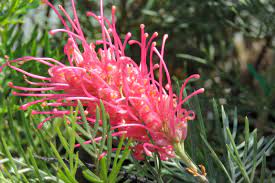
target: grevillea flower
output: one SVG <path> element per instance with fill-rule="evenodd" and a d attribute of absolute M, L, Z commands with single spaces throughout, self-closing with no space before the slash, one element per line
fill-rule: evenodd
<path fill-rule="evenodd" d="M 140 26 L 140 40 L 131 40 L 131 33 L 127 33 L 121 40 L 116 30 L 115 15 L 116 8 L 113 5 L 111 20 L 108 20 L 103 14 L 103 2 L 101 1 L 100 12 L 99 16 L 90 11 L 86 14 L 95 19 L 100 24 L 101 28 L 102 40 L 98 40 L 93 43 L 88 43 L 82 30 L 76 12 L 74 0 L 72 0 L 73 19 L 60 4 L 58 10 L 46 0 L 43 0 L 55 11 L 65 28 L 52 30 L 49 33 L 53 35 L 60 32 L 65 32 L 68 36 L 68 40 L 64 48 L 68 64 L 64 64 L 52 58 L 39 58 L 28 56 L 9 61 L 5 65 L 15 70 L 24 74 L 25 81 L 31 85 L 36 86 L 31 88 L 13 85 L 13 83 L 9 83 L 10 87 L 24 92 L 12 92 L 16 96 L 29 96 L 41 98 L 20 106 L 22 110 L 39 103 L 43 106 L 51 106 L 54 108 L 49 111 L 32 111 L 32 114 L 45 114 L 49 116 L 39 124 L 38 128 L 42 127 L 44 123 L 49 121 L 54 118 L 62 117 L 70 113 L 70 110 L 61 110 L 61 108 L 77 105 L 77 100 L 80 100 L 85 107 L 87 118 L 92 127 L 95 120 L 95 109 L 101 100 L 110 116 L 110 121 L 111 129 L 114 130 L 113 136 L 118 136 L 124 133 L 128 138 L 132 138 L 134 142 L 133 153 L 136 159 L 143 160 L 145 155 L 151 156 L 153 152 L 158 152 L 162 160 L 167 160 L 178 155 L 184 159 L 180 144 L 185 140 L 187 133 L 187 122 L 195 118 L 194 112 L 183 108 L 182 105 L 193 96 L 205 91 L 202 88 L 195 91 L 186 97 L 182 97 L 186 85 L 190 79 L 198 79 L 200 75 L 194 74 L 187 78 L 181 87 L 179 97 L 174 94 L 172 88 L 172 84 L 168 70 L 164 60 L 165 45 L 168 35 L 162 36 L 162 44 L 158 50 L 154 41 L 158 35 L 157 31 L 151 35 L 145 32 L 145 27 L 142 23 Z M 36 61 L 49 67 L 48 72 L 48 76 L 34 74 L 21 69 L 13 64 L 18 62 L 23 63 L 30 61 Z M 125 50 L 127 44 L 131 45 L 136 44 L 140 47 L 140 60 L 138 65 L 131 57 L 126 55 Z M 158 79 L 154 78 L 157 71 L 159 75 Z M 101 48 L 95 49 L 98 44 Z M 44 91 L 52 91 L 50 94 Z"/>

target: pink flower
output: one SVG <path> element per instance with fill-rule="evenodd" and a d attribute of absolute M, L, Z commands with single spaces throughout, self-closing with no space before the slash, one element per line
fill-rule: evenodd
<path fill-rule="evenodd" d="M 95 107 L 102 100 L 109 115 L 112 129 L 117 131 L 112 135 L 117 136 L 124 134 L 129 138 L 134 140 L 133 154 L 138 159 L 143 159 L 145 155 L 151 156 L 153 152 L 158 152 L 163 161 L 175 156 L 174 145 L 182 142 L 186 138 L 187 132 L 187 122 L 194 119 L 195 115 L 193 111 L 182 108 L 182 106 L 187 100 L 193 96 L 203 92 L 204 89 L 197 90 L 185 98 L 182 98 L 183 92 L 186 85 L 190 79 L 199 79 L 199 74 L 192 75 L 186 79 L 181 88 L 179 98 L 172 92 L 172 84 L 168 70 L 164 61 L 165 43 L 168 37 L 167 35 L 163 35 L 161 48 L 159 50 L 154 41 L 158 34 L 157 32 L 150 36 L 145 31 L 145 26 L 140 24 L 141 40 L 139 41 L 131 39 L 131 33 L 127 33 L 122 40 L 116 32 L 115 15 L 116 8 L 112 6 L 112 16 L 111 21 L 103 16 L 103 2 L 101 2 L 99 17 L 92 12 L 88 12 L 87 15 L 92 17 L 99 22 L 101 26 L 102 40 L 98 40 L 94 43 L 88 43 L 83 33 L 76 13 L 74 1 L 72 0 L 73 18 L 71 18 L 63 7 L 59 5 L 60 12 L 51 4 L 47 0 L 43 0 L 55 11 L 65 28 L 50 31 L 50 34 L 55 34 L 59 32 L 64 32 L 68 34 L 68 39 L 67 43 L 64 47 L 64 52 L 67 56 L 68 66 L 52 58 L 38 58 L 28 56 L 9 61 L 5 65 L 15 70 L 24 74 L 25 81 L 31 85 L 36 86 L 31 88 L 18 86 L 9 83 L 10 87 L 24 92 L 14 92 L 12 93 L 17 96 L 26 96 L 39 97 L 40 99 L 22 105 L 20 109 L 25 110 L 31 106 L 39 103 L 43 106 L 51 106 L 54 108 L 49 111 L 33 111 L 32 115 L 41 114 L 45 114 L 49 116 L 38 125 L 38 129 L 42 127 L 44 123 L 54 118 L 61 117 L 70 113 L 70 110 L 61 110 L 60 107 L 76 106 L 79 99 L 85 107 L 88 121 L 93 125 L 95 118 Z M 35 61 L 48 66 L 48 76 L 42 76 L 31 73 L 14 66 L 13 63 Z M 125 54 L 125 48 L 127 44 L 131 45 L 136 43 L 140 48 L 141 52 L 139 65 L 133 60 Z M 155 72 L 159 72 L 159 76 L 158 80 L 154 77 Z M 102 45 L 100 49 L 96 50 L 94 45 Z M 31 80 L 41 80 L 39 83 Z M 51 94 L 44 92 L 52 90 Z M 160 60 L 156 63 L 156 57 Z M 162 84 L 167 80 L 167 84 Z"/>

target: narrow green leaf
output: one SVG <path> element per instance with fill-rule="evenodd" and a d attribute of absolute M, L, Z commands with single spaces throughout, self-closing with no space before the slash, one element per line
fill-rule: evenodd
<path fill-rule="evenodd" d="M 205 145 L 206 145 L 209 150 L 211 154 L 210 154 L 216 162 L 221 168 L 226 175 L 229 181 L 232 182 L 233 182 L 233 181 L 230 176 L 227 170 L 223 164 L 220 160 L 216 153 L 214 151 L 211 146 L 206 140 L 207 139 L 202 138 L 203 141 Z"/>
<path fill-rule="evenodd" d="M 57 173 L 58 177 L 64 181 L 66 182 L 64 183 L 72 183 L 72 182 L 68 176 L 67 178 L 67 175 L 60 169 L 56 170 L 59 171 Z"/>
<path fill-rule="evenodd" d="M 110 128 L 110 125 L 108 125 L 108 129 L 107 142 L 107 166 L 109 169 L 111 162 L 112 148 L 112 138 L 113 138 L 112 136 L 112 132 Z"/>
<path fill-rule="evenodd" d="M 177 54 L 177 57 L 193 61 L 203 64 L 207 64 L 207 60 L 205 59 L 204 59 L 194 56 L 187 54 Z"/>
<path fill-rule="evenodd" d="M 17 149 L 18 147 L 18 150 L 23 157 L 26 162 L 28 162 L 28 159 L 27 159 L 24 151 L 22 147 L 20 137 L 18 137 L 18 134 L 16 129 L 14 125 L 14 121 L 12 117 L 12 114 L 11 107 L 7 107 L 8 109 L 8 113 L 9 121 L 8 119 L 9 127 L 10 128 L 12 135 L 13 133 L 14 140 L 14 144 L 15 142 Z M 7 100 L 7 106 L 11 106 L 9 102 L 9 100 Z"/>
<path fill-rule="evenodd" d="M 30 160 L 32 164 L 34 171 L 40 182 L 43 182 L 41 175 L 40 175 L 38 167 L 36 161 L 32 155 L 33 155 L 33 152 L 30 148 L 29 151 L 30 157 L 29 155 L 30 159 Z"/>
<path fill-rule="evenodd" d="M 35 152 L 37 152 L 37 148 L 33 141 L 33 139 L 31 133 L 32 129 L 31 131 L 29 124 L 26 119 L 24 115 L 24 112 L 20 110 L 19 112 L 21 116 L 21 119 L 23 123 L 24 131 L 26 134 L 27 139 L 29 144 L 31 145 Z"/>
<path fill-rule="evenodd" d="M 226 114 L 223 106 L 221 106 L 222 117 L 223 129 L 223 136 L 224 142 L 221 144 L 225 144 L 226 149 L 228 144 L 230 144 L 229 138 L 227 133 L 226 130 L 228 127 L 229 129 L 229 123 L 228 118 Z M 226 150 L 227 153 L 227 157 L 228 161 L 227 162 L 229 169 L 230 167 L 231 175 L 233 182 L 235 182 L 235 168 L 231 158 L 233 158 L 229 155 L 231 154 L 227 151 L 227 148 Z"/>
<path fill-rule="evenodd" d="M 82 119 L 84 123 L 84 127 L 86 131 L 90 134 L 92 131 L 92 130 L 87 120 L 83 106 L 80 101 L 79 99 L 78 101 L 79 111 L 80 111 Z"/>
<path fill-rule="evenodd" d="M 232 134 L 234 140 L 235 138 L 237 133 L 238 121 L 237 107 L 236 106 L 234 110 L 233 123 L 233 127 Z"/>
<path fill-rule="evenodd" d="M 249 143 L 249 132 L 250 134 L 249 129 L 249 122 L 247 116 L 245 119 L 245 130 L 244 128 L 245 141 L 244 154 L 243 159 L 245 160 L 247 156 Z"/>
<path fill-rule="evenodd" d="M 74 165 L 71 169 L 72 174 L 75 178 L 79 165 L 80 162 L 78 152 L 75 152 L 77 153 L 73 156 L 74 158 L 75 164 Z"/>
<path fill-rule="evenodd" d="M 84 130 L 86 129 L 82 128 L 80 125 L 76 125 L 78 126 L 76 127 L 78 131 L 83 135 L 81 136 L 84 136 L 88 138 L 90 137 L 90 133 Z"/>
<path fill-rule="evenodd" d="M 266 170 L 266 157 L 264 153 L 262 164 L 261 169 L 260 183 L 264 183 L 265 176 Z"/>
<path fill-rule="evenodd" d="M 94 130 L 92 134 L 92 137 L 95 138 L 96 137 L 96 133 L 98 132 L 100 117 L 100 110 L 98 106 L 96 106 L 96 121 L 94 125 Z"/>
<path fill-rule="evenodd" d="M 101 164 L 100 169 L 100 176 L 104 181 L 105 182 L 109 182 L 107 181 L 108 179 L 108 170 L 106 162 L 106 157 L 102 157 L 100 161 L 100 166 Z"/>
<path fill-rule="evenodd" d="M 68 153 L 70 151 L 69 148 L 68 142 L 67 141 L 63 135 L 62 134 L 62 133 L 59 128 L 59 125 L 55 125 L 54 128 L 57 133 L 59 138 L 61 142 L 61 143 Z"/>
<path fill-rule="evenodd" d="M 257 166 L 256 162 L 257 164 L 257 158 L 256 160 L 257 152 L 257 130 L 255 130 L 253 134 L 253 161 L 252 172 L 250 177 L 250 181 L 253 182 L 255 174 L 255 171 Z"/>
<path fill-rule="evenodd" d="M 101 112 L 102 120 L 102 130 L 103 130 L 102 134 L 102 138 L 100 142 L 99 153 L 98 151 L 99 155 L 103 153 L 104 145 L 106 141 L 107 135 L 108 126 L 107 125 L 108 121 L 107 123 L 107 117 L 105 109 L 102 101 L 100 101 Z"/>
<path fill-rule="evenodd" d="M 85 178 L 89 181 L 95 183 L 103 183 L 103 181 L 97 176 L 95 174 L 89 170 L 85 170 L 82 172 Z"/>
<path fill-rule="evenodd" d="M 96 153 L 92 151 L 95 149 L 92 149 L 92 146 L 87 144 L 84 144 L 85 140 L 81 138 L 78 134 L 74 134 L 76 135 L 76 139 L 84 150 L 91 156 L 96 159 L 98 158 Z"/>
<path fill-rule="evenodd" d="M 241 172 L 244 177 L 245 182 L 250 183 L 250 181 L 244 166 L 240 158 L 240 156 L 235 143 L 231 133 L 229 129 L 230 128 L 226 128 L 227 133 L 229 138 L 230 144 L 230 146 L 228 145 L 227 144 L 227 148 L 229 152 L 233 158 L 237 164 Z M 231 146 L 233 148 L 234 153 L 232 151 L 230 147 Z M 233 154 L 235 153 L 235 155 Z"/>
<path fill-rule="evenodd" d="M 226 114 L 223 106 L 221 106 L 222 116 L 223 128 L 225 140 L 226 145 L 227 144 L 229 144 L 228 133 L 227 135 L 226 129 L 229 128 L 229 123 L 228 118 Z"/>
<path fill-rule="evenodd" d="M 195 98 L 194 99 L 196 108 L 196 112 L 199 123 L 200 128 L 200 132 L 201 132 L 204 138 L 206 138 L 206 131 L 203 118 L 200 105 L 199 100 L 197 95 L 193 97 Z"/>
<path fill-rule="evenodd" d="M 221 137 L 219 138 L 218 138 L 220 142 L 220 144 L 224 146 L 225 148 L 224 143 L 225 141 L 224 136 L 221 129 L 222 129 L 220 118 L 220 114 L 219 113 L 217 104 L 215 99 L 213 97 L 212 101 L 212 105 L 214 113 L 214 117 L 216 129 L 217 134 Z"/>
<path fill-rule="evenodd" d="M 15 173 L 15 177 L 16 176 L 18 180 L 20 180 L 20 176 L 19 176 L 17 167 L 13 160 L 12 156 L 9 150 L 8 151 L 8 147 L 6 143 L 6 142 L 2 136 L 1 137 L 1 142 L 3 149 L 5 153 L 5 154 L 9 160 L 10 164 L 13 169 Z"/>
<path fill-rule="evenodd" d="M 113 169 L 116 167 L 118 159 L 119 159 L 120 152 L 122 148 L 124 141 L 125 137 L 123 134 L 120 138 L 120 140 L 117 148 L 116 151 L 115 157 L 113 163 Z"/>
<path fill-rule="evenodd" d="M 53 152 L 57 158 L 59 163 L 60 163 L 62 167 L 65 171 L 66 177 L 73 183 L 77 183 L 77 182 L 73 176 L 72 175 L 66 164 L 65 164 L 60 155 L 55 147 L 51 142 L 50 144 L 51 148 L 53 151 Z"/>
<path fill-rule="evenodd" d="M 122 154 L 122 157 L 120 158 L 118 163 L 114 164 L 111 172 L 109 177 L 109 181 L 112 182 L 116 182 L 117 178 L 118 175 L 123 163 L 128 156 L 130 152 L 129 147 L 131 143 L 131 140 L 129 140 L 125 147 L 125 148 Z M 117 153 L 116 152 L 116 157 L 118 157 Z M 120 149 L 118 149 L 120 152 L 121 147 Z"/>

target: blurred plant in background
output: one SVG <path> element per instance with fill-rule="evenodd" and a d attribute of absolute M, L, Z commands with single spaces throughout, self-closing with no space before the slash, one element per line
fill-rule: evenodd
<path fill-rule="evenodd" d="M 275 95 L 273 78 L 275 73 L 274 60 L 275 4 L 274 0 L 232 0 L 228 1 L 200 0 L 187 1 L 183 0 L 105 0 L 105 14 L 110 16 L 111 5 L 117 5 L 118 31 L 122 36 L 128 30 L 132 31 L 134 37 L 139 38 L 139 24 L 143 22 L 151 35 L 154 30 L 158 30 L 159 35 L 169 34 L 166 50 L 167 54 L 166 59 L 170 72 L 174 74 L 174 82 L 181 84 L 188 75 L 199 72 L 202 76 L 202 80 L 196 85 L 205 87 L 207 91 L 206 95 L 191 100 L 188 107 L 193 108 L 198 115 L 196 120 L 189 124 L 189 130 L 187 139 L 186 150 L 195 162 L 205 165 L 209 182 L 274 182 L 274 151 L 275 117 Z M 88 145 L 76 150 L 73 145 L 75 141 L 82 142 L 79 133 L 85 134 L 87 139 L 98 130 L 86 128 L 82 129 L 73 123 L 69 125 L 62 120 L 57 120 L 55 125 L 49 125 L 45 131 L 37 130 L 36 126 L 42 119 L 17 110 L 22 100 L 27 103 L 28 99 L 10 97 L 10 90 L 6 85 L 12 79 L 16 86 L 24 80 L 13 71 L 4 70 L 4 74 L 0 73 L 1 84 L 0 93 L 0 133 L 1 137 L 0 156 L 0 181 L 7 182 L 83 182 L 88 180 L 92 182 L 113 182 L 115 177 L 122 182 L 196 182 L 195 177 L 177 160 L 162 162 L 156 154 L 142 162 L 138 162 L 131 157 L 128 150 L 122 151 L 118 148 L 127 145 L 127 139 L 106 139 L 98 144 Z M 51 10 L 36 0 L 8 0 L 0 4 L 0 58 L 1 66 L 5 61 L 5 54 L 12 59 L 26 55 L 51 57 L 65 61 L 62 48 L 63 35 L 52 37 L 48 34 L 48 27 L 59 27 Z M 87 36 L 90 41 L 100 38 L 100 27 L 85 15 L 86 11 L 98 11 L 99 1 L 91 0 L 78 0 L 77 6 L 81 23 Z M 47 72 L 46 69 L 34 64 L 24 64 L 24 69 L 31 70 L 35 73 Z M 134 58 L 139 58 L 139 47 L 127 47 L 126 51 Z M 101 147 L 109 153 L 103 160 L 97 162 L 97 158 L 90 158 L 102 151 Z M 98 118 L 105 115 L 103 106 L 99 106 L 98 111 Z M 71 6 L 65 1 L 54 1 L 55 5 L 61 3 L 65 8 Z M 105 126 L 99 132 L 110 133 L 109 127 Z M 110 153 L 110 146 L 118 147 L 116 152 Z M 224 109 L 219 104 L 223 104 L 228 111 L 228 116 Z M 212 98 L 216 98 L 218 102 L 213 101 L 207 102 Z M 241 116 L 249 116 L 249 121 Z M 73 122 L 74 115 L 69 115 Z M 81 103 L 77 108 L 81 111 Z M 265 138 L 259 136 L 273 136 Z"/>

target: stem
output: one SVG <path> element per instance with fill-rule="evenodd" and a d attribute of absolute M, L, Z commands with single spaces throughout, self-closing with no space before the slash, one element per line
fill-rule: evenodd
<path fill-rule="evenodd" d="M 199 181 L 199 182 L 204 183 L 208 183 L 208 181 L 205 175 L 199 174 L 202 172 L 199 169 L 193 162 L 189 157 L 187 153 L 186 153 L 184 148 L 184 144 L 179 142 L 174 144 L 174 148 L 176 153 L 188 168 L 192 170 L 196 173 L 198 173 L 193 175 L 196 176 Z"/>

